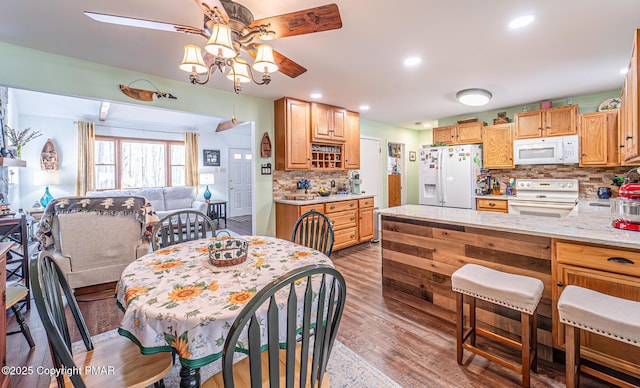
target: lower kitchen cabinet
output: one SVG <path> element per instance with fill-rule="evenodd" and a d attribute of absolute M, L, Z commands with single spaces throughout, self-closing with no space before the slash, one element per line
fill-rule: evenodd
<path fill-rule="evenodd" d="M 333 251 L 355 245 L 361 242 L 368 241 L 373 238 L 374 221 L 373 206 L 373 198 L 356 199 L 301 205 L 276 202 L 276 237 L 290 240 L 294 224 L 299 216 L 312 209 L 326 214 L 332 223 L 334 230 L 334 240 Z"/>
<path fill-rule="evenodd" d="M 479 211 L 488 211 L 497 212 L 508 213 L 508 201 L 503 199 L 496 199 L 476 198 L 476 209 Z"/>
<path fill-rule="evenodd" d="M 637 250 L 627 250 L 620 248 L 605 247 L 596 245 L 561 241 L 554 241 L 553 278 L 552 300 L 553 310 L 553 339 L 554 347 L 564 349 L 565 343 L 565 326 L 559 322 L 557 303 L 563 289 L 568 285 L 574 285 L 590 289 L 610 295 L 640 302 L 640 262 L 637 258 Z M 640 379 L 640 370 L 637 365 L 640 358 L 640 348 L 583 330 L 581 336 L 581 356 L 586 359 L 636 377 Z"/>

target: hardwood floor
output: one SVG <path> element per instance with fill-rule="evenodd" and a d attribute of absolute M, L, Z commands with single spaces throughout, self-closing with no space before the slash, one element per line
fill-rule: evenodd
<path fill-rule="evenodd" d="M 332 253 L 331 259 L 344 276 L 348 286 L 346 307 L 338 334 L 338 340 L 404 387 L 521 387 L 520 375 L 480 357 L 465 353 L 463 365 L 458 365 L 455 358 L 455 324 L 453 314 L 449 314 L 448 319 L 439 318 L 408 306 L 396 298 L 402 298 L 381 288 L 381 259 L 380 244 L 368 243 Z M 7 340 L 7 362 L 8 366 L 29 365 L 50 367 L 51 362 L 45 333 L 34 306 L 25 316 L 30 326 L 37 347 L 30 350 L 21 334 L 9 336 Z M 115 299 L 109 298 L 79 303 L 90 331 L 93 335 L 118 327 L 122 314 L 115 305 Z M 539 361 L 538 373 L 532 373 L 531 383 L 532 387 L 564 387 L 564 365 Z M 48 387 L 49 379 L 45 376 L 12 376 L 12 387 Z M 581 387 L 604 387 L 609 386 L 584 376 Z M 8 331 L 16 330 L 17 326 L 12 313 L 8 314 Z"/>
<path fill-rule="evenodd" d="M 226 228 L 240 235 L 251 235 L 252 220 L 251 216 L 243 216 L 241 217 L 235 217 L 227 219 L 227 226 Z"/>

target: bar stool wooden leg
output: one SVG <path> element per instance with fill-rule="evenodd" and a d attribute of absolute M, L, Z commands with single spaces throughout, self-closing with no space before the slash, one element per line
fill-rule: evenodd
<path fill-rule="evenodd" d="M 530 350 L 531 336 L 531 328 L 530 315 L 525 312 L 521 312 L 521 352 L 522 358 L 521 362 L 522 374 L 522 382 L 524 388 L 528 388 L 530 385 L 530 370 L 531 360 L 530 358 L 531 354 Z"/>
<path fill-rule="evenodd" d="M 566 363 L 566 386 L 572 388 L 579 386 L 580 370 L 580 329 L 573 326 L 565 325 L 565 341 Z"/>
<path fill-rule="evenodd" d="M 537 353 L 537 306 L 532 315 L 531 324 L 531 341 L 530 348 L 531 346 L 533 361 L 532 359 L 531 370 L 537 374 L 537 358 L 538 360 Z"/>
<path fill-rule="evenodd" d="M 456 293 L 456 340 L 457 360 L 458 364 L 462 364 L 463 350 L 462 344 L 463 340 L 464 324 L 464 316 L 463 293 Z"/>
<path fill-rule="evenodd" d="M 470 342 L 472 346 L 476 346 L 476 298 L 474 297 L 469 297 L 469 307 L 470 315 L 469 320 L 470 318 L 470 322 L 469 324 L 471 328 L 470 337 Z"/>

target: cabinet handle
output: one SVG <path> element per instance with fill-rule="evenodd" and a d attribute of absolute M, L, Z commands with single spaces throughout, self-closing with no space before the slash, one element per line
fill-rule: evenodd
<path fill-rule="evenodd" d="M 348 206 L 353 207 L 354 207 L 354 204 L 352 203 Z"/>
<path fill-rule="evenodd" d="M 557 281 L 557 286 L 559 287 L 563 287 L 564 286 L 563 282 L 559 281 L 558 283 Z"/>
<path fill-rule="evenodd" d="M 352 234 L 351 233 L 350 238 L 355 238 L 355 236 L 356 235 Z"/>
<path fill-rule="evenodd" d="M 546 129 L 550 129 L 551 127 L 550 126 L 546 126 Z"/>
<path fill-rule="evenodd" d="M 628 140 L 630 140 L 634 137 L 632 136 L 631 136 L 627 135 L 625 139 Z"/>
<path fill-rule="evenodd" d="M 334 222 L 336 221 L 332 220 L 330 222 L 332 225 L 336 223 Z"/>
<path fill-rule="evenodd" d="M 351 216 L 350 221 L 354 221 L 355 219 L 356 218 L 352 217 Z"/>
<path fill-rule="evenodd" d="M 334 208 L 336 207 L 332 205 L 331 207 L 330 205 L 330 210 L 336 209 Z"/>
<path fill-rule="evenodd" d="M 634 261 L 625 258 L 619 257 L 611 257 L 607 259 L 607 261 L 615 263 L 625 264 L 627 265 L 631 265 L 635 264 Z"/>
<path fill-rule="evenodd" d="M 490 202 L 489 205 L 490 206 L 495 206 L 495 203 L 494 202 Z"/>

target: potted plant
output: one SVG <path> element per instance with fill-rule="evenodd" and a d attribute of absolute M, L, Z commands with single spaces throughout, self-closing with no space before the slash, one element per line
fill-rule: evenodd
<path fill-rule="evenodd" d="M 42 135 L 40 130 L 34 131 L 30 127 L 22 131 L 13 129 L 6 124 L 6 134 L 11 143 L 11 145 L 16 147 L 17 157 L 20 158 L 22 154 L 22 150 L 25 145 L 32 140 Z"/>

